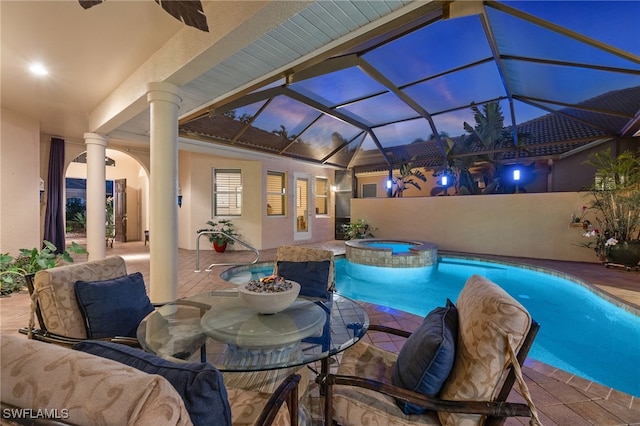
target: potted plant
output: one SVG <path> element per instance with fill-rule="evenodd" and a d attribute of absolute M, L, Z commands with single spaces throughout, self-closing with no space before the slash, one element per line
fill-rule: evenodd
<path fill-rule="evenodd" d="M 238 237 L 238 234 L 234 224 L 229 219 L 223 219 L 218 221 L 207 221 L 208 228 L 201 229 L 197 232 L 209 231 L 210 232 L 206 235 L 216 251 L 221 253 L 224 252 L 229 244 L 233 245 L 235 241 L 233 237 Z"/>
<path fill-rule="evenodd" d="M 86 254 L 88 253 L 84 247 L 74 242 L 62 254 L 56 254 L 57 249 L 55 245 L 46 240 L 43 243 L 44 247 L 40 250 L 36 248 L 30 249 L 20 249 L 20 254 L 17 258 L 11 257 L 8 253 L 0 254 L 0 274 L 1 294 L 3 295 L 18 291 L 24 287 L 27 279 L 31 277 L 38 271 L 52 268 L 66 262 L 73 263 L 73 259 L 70 254 Z"/>
<path fill-rule="evenodd" d="M 593 154 L 586 162 L 596 168 L 596 178 L 589 192 L 592 198 L 589 207 L 595 214 L 595 224 L 590 224 L 590 229 L 584 236 L 594 238 L 593 242 L 584 245 L 595 250 L 598 257 L 609 263 L 622 265 L 628 268 L 636 267 L 640 259 L 640 159 L 636 153 L 625 151 L 613 159 L 609 150 Z"/>
<path fill-rule="evenodd" d="M 375 236 L 370 232 L 375 230 L 378 228 L 374 228 L 369 225 L 362 219 L 357 219 L 349 223 L 342 225 L 344 234 L 348 240 L 368 238 L 372 238 Z"/>

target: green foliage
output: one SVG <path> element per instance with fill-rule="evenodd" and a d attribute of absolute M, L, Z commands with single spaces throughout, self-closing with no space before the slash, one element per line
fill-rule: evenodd
<path fill-rule="evenodd" d="M 105 234 L 106 238 L 115 238 L 115 225 L 114 206 L 113 197 L 107 197 L 105 204 L 106 215 Z"/>
<path fill-rule="evenodd" d="M 592 201 L 588 207 L 596 214 L 596 222 L 586 236 L 595 237 L 593 241 L 584 245 L 593 248 L 600 257 L 608 252 L 609 247 L 620 242 L 640 239 L 640 156 L 627 150 L 614 158 L 611 154 L 610 149 L 607 150 L 595 153 L 590 156 L 586 163 L 596 168 L 596 178 L 589 191 L 592 197 Z"/>
<path fill-rule="evenodd" d="M 417 180 L 424 182 L 426 182 L 427 178 L 421 170 L 413 167 L 413 158 L 412 161 L 403 163 L 401 164 L 399 169 L 400 175 L 395 178 L 394 183 L 394 189 L 391 197 L 402 197 L 405 190 L 409 189 L 408 184 L 420 190 L 421 188 Z"/>
<path fill-rule="evenodd" d="M 357 219 L 347 224 L 342 224 L 343 231 L 346 237 L 350 240 L 368 238 L 372 238 L 375 236 L 370 232 L 375 230 L 378 228 L 374 228 L 369 225 L 362 219 Z"/>
<path fill-rule="evenodd" d="M 70 253 L 79 254 L 87 254 L 86 249 L 74 241 L 61 255 L 56 253 L 57 247 L 50 242 L 45 240 L 41 251 L 36 248 L 28 249 L 20 249 L 20 254 L 15 258 L 7 253 L 0 255 L 0 281 L 1 287 L 0 294 L 5 295 L 22 289 L 25 284 L 25 276 L 36 272 L 54 267 L 64 262 L 72 263 L 73 259 Z"/>
<path fill-rule="evenodd" d="M 65 226 L 67 232 L 81 232 L 85 231 L 86 227 L 86 207 L 84 206 L 79 198 L 71 198 L 67 200 L 66 207 L 66 214 L 67 220 Z"/>
<path fill-rule="evenodd" d="M 236 242 L 232 237 L 238 237 L 239 235 L 234 225 L 231 221 L 227 219 L 216 221 L 207 221 L 207 225 L 211 228 L 205 228 L 198 230 L 198 233 L 204 231 L 214 231 L 218 233 L 213 233 L 207 234 L 209 241 L 218 245 L 222 245 L 225 243 L 232 245 Z M 221 231 L 224 235 L 220 233 Z"/>
<path fill-rule="evenodd" d="M 436 176 L 446 173 L 453 177 L 456 193 L 461 195 L 487 193 L 513 193 L 517 188 L 502 176 L 503 170 L 503 157 L 506 152 L 514 152 L 517 160 L 521 153 L 527 153 L 524 141 L 530 135 L 525 133 L 516 134 L 517 143 L 514 144 L 513 134 L 510 129 L 504 127 L 504 117 L 499 103 L 494 101 L 486 103 L 480 107 L 474 104 L 471 108 L 475 122 L 473 126 L 464 121 L 463 126 L 468 135 L 456 142 L 449 138 L 444 138 L 445 142 L 444 146 L 446 161 L 441 170 L 436 172 Z M 481 177 L 485 185 L 485 189 L 481 191 L 477 186 L 471 172 L 471 168 L 475 168 L 475 173 L 481 172 Z M 480 153 L 475 154 L 476 149 L 472 149 L 480 144 Z"/>

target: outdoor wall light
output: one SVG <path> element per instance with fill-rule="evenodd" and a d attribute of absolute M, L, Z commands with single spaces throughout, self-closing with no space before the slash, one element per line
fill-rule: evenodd
<path fill-rule="evenodd" d="M 448 187 L 448 177 L 447 175 L 443 175 L 441 179 L 441 185 L 446 187 L 447 185 Z"/>
<path fill-rule="evenodd" d="M 338 188 L 334 185 L 333 184 L 330 188 L 331 192 L 334 192 L 335 193 L 337 189 Z"/>
<path fill-rule="evenodd" d="M 177 199 L 178 207 L 181 208 L 182 204 L 182 200 L 183 198 L 181 190 L 181 188 L 179 185 L 178 190 L 178 194 Z"/>
<path fill-rule="evenodd" d="M 391 189 L 393 184 L 392 180 L 387 180 L 386 184 L 386 188 L 389 189 Z"/>
<path fill-rule="evenodd" d="M 41 178 L 40 177 L 39 190 L 40 201 L 42 201 L 42 199 L 45 188 L 44 180 Z"/>
<path fill-rule="evenodd" d="M 517 182 L 518 181 L 521 179 L 521 173 L 520 169 L 517 168 L 513 170 L 513 180 Z"/>

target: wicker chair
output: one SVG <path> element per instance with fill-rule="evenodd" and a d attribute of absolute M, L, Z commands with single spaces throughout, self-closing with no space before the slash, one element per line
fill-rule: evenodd
<path fill-rule="evenodd" d="M 457 301 L 458 324 L 456 349 L 450 372 L 436 397 L 392 385 L 392 372 L 399 355 L 389 352 L 361 341 L 344 352 L 337 374 L 322 374 L 316 379 L 325 392 L 325 419 L 344 425 L 376 424 L 383 425 L 456 425 L 503 424 L 508 416 L 530 416 L 532 425 L 538 422 L 537 413 L 522 376 L 520 368 L 533 342 L 539 326 L 519 303 L 498 286 L 481 276 L 475 275 L 468 280 Z M 527 404 L 505 402 L 516 379 Z M 409 338 L 411 333 L 386 327 L 371 326 L 368 331 L 381 331 Z M 427 410 L 421 414 L 405 414 L 398 404 L 410 403 Z"/>

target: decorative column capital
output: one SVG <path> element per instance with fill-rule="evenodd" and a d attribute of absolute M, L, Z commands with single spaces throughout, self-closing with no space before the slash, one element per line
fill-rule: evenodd
<path fill-rule="evenodd" d="M 96 145 L 100 145 L 106 147 L 108 144 L 108 138 L 102 135 L 95 133 L 87 132 L 83 134 L 85 141 L 86 146 L 87 145 L 92 144 Z"/>
<path fill-rule="evenodd" d="M 162 101 L 174 103 L 178 108 L 182 102 L 181 91 L 179 87 L 171 83 L 165 82 L 153 82 L 147 84 L 147 101 L 150 103 L 156 101 Z"/>

